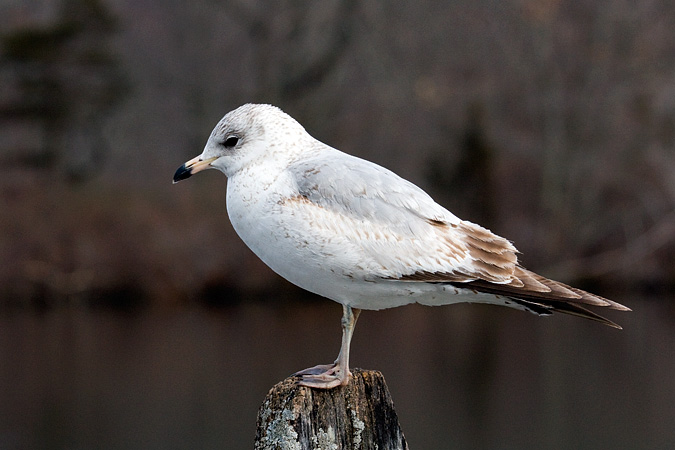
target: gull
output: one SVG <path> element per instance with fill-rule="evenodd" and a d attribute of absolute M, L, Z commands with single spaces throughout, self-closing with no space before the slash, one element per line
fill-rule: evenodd
<path fill-rule="evenodd" d="M 342 304 L 342 340 L 338 357 L 333 364 L 319 365 L 296 373 L 299 385 L 327 389 L 348 384 L 350 341 L 361 310 L 377 310 L 415 303 L 433 306 L 464 302 L 502 305 L 542 315 L 560 312 L 590 319 L 621 329 L 617 324 L 591 311 L 587 307 L 604 307 L 625 311 L 631 310 L 618 303 L 546 278 L 522 267 L 518 262 L 517 251 L 511 242 L 474 223 L 460 219 L 436 202 L 419 187 L 379 165 L 342 152 L 315 139 L 294 119 L 275 106 L 260 104 L 246 104 L 225 115 L 215 127 L 200 155 L 188 161 L 177 170 L 173 178 L 174 184 L 208 168 L 216 168 L 227 176 L 226 205 L 233 228 L 249 248 L 276 273 L 299 287 Z"/>

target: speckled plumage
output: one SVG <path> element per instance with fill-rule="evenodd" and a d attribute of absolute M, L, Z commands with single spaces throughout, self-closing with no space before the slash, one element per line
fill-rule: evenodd
<path fill-rule="evenodd" d="M 227 114 L 214 129 L 202 154 L 179 169 L 174 178 L 175 182 L 211 166 L 228 175 L 227 209 L 234 228 L 245 243 L 273 270 L 294 284 L 354 309 L 382 309 L 416 302 L 429 305 L 469 302 L 493 303 L 543 314 L 559 311 L 589 318 L 617 327 L 614 323 L 588 310 L 585 306 L 604 306 L 621 310 L 629 309 L 620 304 L 539 276 L 519 266 L 516 249 L 510 242 L 475 224 L 461 220 L 437 203 L 421 189 L 385 168 L 339 151 L 311 137 L 300 124 L 279 109 L 269 105 L 247 104 Z"/>

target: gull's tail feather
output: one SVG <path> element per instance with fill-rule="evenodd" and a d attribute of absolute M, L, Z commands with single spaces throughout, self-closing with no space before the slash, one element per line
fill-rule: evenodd
<path fill-rule="evenodd" d="M 478 292 L 507 297 L 524 309 L 536 314 L 547 315 L 557 312 L 578 316 L 597 321 L 612 327 L 622 329 L 619 325 L 591 311 L 586 307 L 606 307 L 612 309 L 624 311 L 631 311 L 626 306 L 600 296 L 546 278 L 518 266 L 514 274 L 520 282 L 503 284 L 492 283 L 484 280 L 475 280 L 467 282 L 455 282 L 450 284 L 460 288 L 471 289 Z"/>
<path fill-rule="evenodd" d="M 529 311 L 541 315 L 550 315 L 554 312 L 558 312 L 585 318 L 599 322 L 617 329 L 622 329 L 622 327 L 614 322 L 604 317 L 576 304 L 570 303 L 551 301 L 542 301 L 536 302 L 525 300 L 512 298 L 513 301 Z"/>

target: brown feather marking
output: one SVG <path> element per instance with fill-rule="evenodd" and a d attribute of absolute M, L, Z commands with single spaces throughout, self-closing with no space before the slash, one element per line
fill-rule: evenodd
<path fill-rule="evenodd" d="M 492 241 L 496 239 L 505 240 L 497 236 L 489 230 L 471 222 L 465 221 L 460 221 L 459 228 L 481 240 L 486 241 Z"/>
<path fill-rule="evenodd" d="M 492 233 L 488 230 L 478 226 L 469 222 L 460 222 L 459 228 L 464 234 L 468 250 L 470 255 L 478 269 L 478 273 L 487 281 L 500 282 L 508 281 L 509 278 L 513 276 L 517 261 L 516 250 L 510 242 Z"/>
<path fill-rule="evenodd" d="M 447 257 L 454 259 L 460 260 L 466 255 L 467 251 L 466 247 L 462 243 L 452 239 L 448 238 L 447 235 L 440 235 L 443 237 L 442 242 L 447 248 L 445 253 Z M 447 228 L 451 227 L 455 228 L 456 225 L 445 222 L 441 220 L 428 218 L 425 220 L 431 225 L 441 230 L 443 234 Z"/>
<path fill-rule="evenodd" d="M 322 207 L 314 203 L 306 196 L 301 194 L 290 197 L 285 197 L 279 200 L 278 203 L 283 206 L 289 204 L 297 203 L 302 204 L 311 204 L 315 206 Z"/>
<path fill-rule="evenodd" d="M 606 306 L 612 309 L 623 311 L 632 311 L 631 309 L 621 304 L 597 295 L 592 293 L 587 292 L 577 288 L 567 286 L 567 288 L 580 295 L 585 298 L 592 299 L 605 303 L 600 306 Z"/>
<path fill-rule="evenodd" d="M 476 259 L 473 263 L 473 265 L 476 269 L 477 274 L 484 280 L 496 283 L 507 281 L 512 275 L 512 267 L 502 267 L 488 263 L 480 259 Z"/>
<path fill-rule="evenodd" d="M 521 283 L 521 287 L 526 291 L 541 292 L 551 292 L 551 289 L 544 284 L 539 282 L 533 276 L 529 275 L 529 271 L 525 270 L 519 266 L 517 266 L 514 274 Z"/>
<path fill-rule="evenodd" d="M 525 286 L 525 283 L 520 279 L 516 277 L 513 277 L 510 282 L 504 284 L 507 284 L 515 288 L 521 288 Z"/>
<path fill-rule="evenodd" d="M 516 287 L 509 284 L 500 284 L 490 283 L 483 280 L 475 280 L 457 286 L 477 290 L 481 292 L 512 297 L 535 302 L 557 302 L 579 304 L 584 304 L 592 306 L 606 307 L 619 310 L 630 310 L 618 303 L 579 289 L 573 288 L 562 283 L 548 279 L 518 266 L 517 274 L 521 280 L 528 279 L 525 275 L 530 277 L 550 289 L 550 291 L 532 290 L 527 288 L 528 284 L 521 288 Z"/>
<path fill-rule="evenodd" d="M 448 226 L 448 223 L 444 221 L 436 219 L 427 218 L 426 220 L 430 225 L 441 228 L 444 228 Z"/>
<path fill-rule="evenodd" d="M 463 274 L 449 273 L 434 273 L 425 271 L 415 272 L 416 273 L 401 276 L 395 279 L 403 281 L 437 282 L 456 282 L 460 283 L 472 280 Z"/>
<path fill-rule="evenodd" d="M 489 251 L 482 247 L 475 246 L 472 242 L 469 242 L 469 250 L 470 254 L 473 258 L 498 267 L 513 269 L 517 260 L 516 256 L 512 253 L 502 253 Z"/>
<path fill-rule="evenodd" d="M 444 245 L 447 249 L 445 252 L 446 257 L 453 259 L 459 260 L 463 259 L 466 255 L 468 250 L 462 243 L 452 239 L 444 237 L 442 241 Z"/>
<path fill-rule="evenodd" d="M 568 299 L 579 300 L 583 298 L 583 296 L 578 294 L 573 291 L 567 286 L 562 283 L 552 280 L 546 278 L 533 272 L 522 269 L 522 271 L 526 273 L 538 282 L 544 285 L 549 288 L 552 295 Z M 604 306 L 604 301 L 603 304 L 599 304 L 596 306 Z"/>
<path fill-rule="evenodd" d="M 483 228 L 469 222 L 461 222 L 453 226 L 464 233 L 464 248 L 460 248 L 460 253 L 468 251 L 476 271 L 470 274 L 418 272 L 400 277 L 402 281 L 437 282 L 448 283 L 456 287 L 499 296 L 505 296 L 510 298 L 536 313 L 541 313 L 547 310 L 578 316 L 597 321 L 616 328 L 622 328 L 613 322 L 581 306 L 585 305 L 606 307 L 619 310 L 630 311 L 630 309 L 618 303 L 547 278 L 525 269 L 517 265 L 517 251 L 511 243 Z M 431 225 L 441 228 L 449 225 L 437 220 L 427 219 Z M 458 243 L 446 238 L 446 243 L 453 251 L 458 248 Z M 511 280 L 507 283 L 502 282 L 510 276 Z"/>
<path fill-rule="evenodd" d="M 458 229 L 462 231 L 466 236 L 470 238 L 479 245 L 482 243 L 492 250 L 502 252 L 515 252 L 516 250 L 514 246 L 507 240 L 499 236 L 484 228 L 472 223 L 463 221 L 458 225 Z"/>
<path fill-rule="evenodd" d="M 452 282 L 458 282 L 463 283 L 471 280 L 482 279 L 487 282 L 498 283 L 510 282 L 513 287 L 521 287 L 523 283 L 512 276 L 517 262 L 516 250 L 510 242 L 474 224 L 467 222 L 461 222 L 457 225 L 452 224 L 453 228 L 460 230 L 465 239 L 458 240 L 447 237 L 443 240 L 448 250 L 447 255 L 455 259 L 460 260 L 468 254 L 472 261 L 473 271 L 464 273 L 434 273 L 422 271 L 396 278 L 403 281 Z M 434 219 L 427 219 L 428 223 L 435 227 L 441 228 L 448 228 L 450 224 Z"/>

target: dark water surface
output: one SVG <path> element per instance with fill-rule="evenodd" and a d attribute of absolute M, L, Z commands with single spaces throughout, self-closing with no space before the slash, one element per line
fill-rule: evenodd
<path fill-rule="evenodd" d="M 334 360 L 339 347 L 341 307 L 329 301 L 275 305 L 273 298 L 268 306 L 258 303 L 219 310 L 189 309 L 131 314 L 75 310 L 52 311 L 41 315 L 18 313 L 0 317 L 0 449 L 187 449 L 252 448 L 257 409 L 269 388 L 295 370 Z M 383 371 L 411 449 L 596 449 L 613 448 L 675 449 L 675 310 L 670 299 L 615 298 L 633 308 L 634 312 L 608 314 L 626 329 L 619 331 L 580 319 L 558 316 L 545 319 L 497 307 L 462 305 L 434 308 L 415 306 L 362 314 L 354 338 L 352 360 L 354 366 Z"/>

